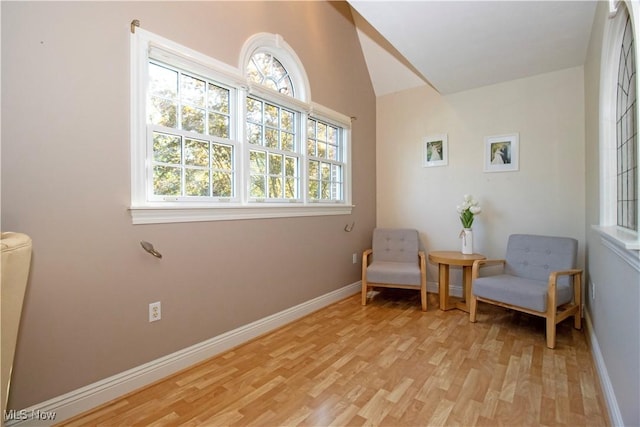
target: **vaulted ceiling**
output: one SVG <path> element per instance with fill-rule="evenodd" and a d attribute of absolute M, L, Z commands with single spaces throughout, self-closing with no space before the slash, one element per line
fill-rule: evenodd
<path fill-rule="evenodd" d="M 378 96 L 428 83 L 441 93 L 446 94 L 576 66 L 584 64 L 597 1 L 385 1 L 349 0 L 375 91 Z"/>

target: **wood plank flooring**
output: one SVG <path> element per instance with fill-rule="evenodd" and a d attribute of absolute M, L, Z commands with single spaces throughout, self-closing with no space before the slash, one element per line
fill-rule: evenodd
<path fill-rule="evenodd" d="M 437 308 L 437 295 L 429 295 L 429 310 L 425 313 L 420 311 L 419 292 L 388 289 L 379 294 L 366 306 L 361 306 L 359 295 L 355 295 L 242 346 L 66 422 L 64 426 L 182 426 L 484 426 L 610 426 L 591 355 L 583 332 L 572 328 L 570 319 L 558 325 L 556 350 L 546 349 L 544 320 L 480 303 L 477 324 L 469 323 L 468 314 L 455 310 L 444 312 Z"/>

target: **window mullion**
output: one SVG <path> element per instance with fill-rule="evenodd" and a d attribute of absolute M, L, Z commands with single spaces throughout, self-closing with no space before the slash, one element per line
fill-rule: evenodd
<path fill-rule="evenodd" d="M 307 164 L 308 160 L 308 156 L 306 143 L 307 139 L 307 122 L 308 114 L 306 111 L 300 113 L 300 119 L 297 125 L 297 139 L 296 143 L 299 155 L 299 178 L 298 183 L 300 192 L 299 197 L 302 203 L 307 204 L 308 202 L 308 169 Z"/>
<path fill-rule="evenodd" d="M 146 200 L 149 200 L 151 195 L 153 194 L 153 177 L 154 173 L 153 140 L 153 135 L 152 126 L 146 126 L 146 153 L 147 151 L 146 160 L 147 158 L 146 164 L 148 165 L 146 168 L 146 188 L 145 192 L 146 196 Z"/>
<path fill-rule="evenodd" d="M 240 145 L 240 149 L 238 155 L 238 172 L 236 175 L 238 179 L 236 190 L 239 192 L 240 204 L 244 206 L 248 205 L 249 196 L 250 174 L 250 166 L 249 157 L 250 149 L 248 141 L 248 136 L 246 131 L 247 127 L 247 116 L 246 112 L 247 96 L 247 92 L 246 88 L 240 88 L 237 92 L 236 101 L 237 99 L 236 112 L 237 119 L 235 129 L 237 133 L 237 140 Z"/>
<path fill-rule="evenodd" d="M 208 162 L 208 174 L 209 178 L 208 197 L 214 197 L 213 193 L 214 183 L 214 140 L 211 136 L 208 140 L 209 151 Z"/>
<path fill-rule="evenodd" d="M 183 135 L 181 135 L 181 160 L 180 164 L 181 170 L 181 189 L 179 197 L 184 197 L 187 195 L 186 184 L 187 186 L 186 173 L 185 149 L 186 143 L 186 137 Z"/>

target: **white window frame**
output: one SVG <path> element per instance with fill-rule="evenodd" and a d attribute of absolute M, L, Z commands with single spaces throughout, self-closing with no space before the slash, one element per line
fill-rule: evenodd
<path fill-rule="evenodd" d="M 283 102 L 283 100 L 274 101 L 272 97 L 255 95 L 255 91 L 251 94 L 247 94 L 246 98 L 250 97 L 260 102 L 273 105 L 282 110 L 286 110 L 293 111 L 296 116 L 296 119 L 294 132 L 298 139 L 294 141 L 295 148 L 293 152 L 246 143 L 246 150 L 243 154 L 244 158 L 248 160 L 250 151 L 262 151 L 267 153 L 267 157 L 272 154 L 295 157 L 298 159 L 298 197 L 292 200 L 286 199 L 254 198 L 249 194 L 247 195 L 249 203 L 303 203 L 302 188 L 304 177 L 302 172 L 301 163 L 303 160 L 299 140 L 302 138 L 300 121 L 302 115 L 288 102 Z M 250 169 L 248 166 L 244 171 L 247 182 L 250 180 Z M 268 193 L 268 182 L 265 189 Z"/>
<path fill-rule="evenodd" d="M 624 27 L 626 20 L 617 14 L 622 2 L 615 0 L 609 0 L 610 17 L 605 24 L 602 51 L 600 81 L 600 131 L 599 135 L 600 149 L 600 225 L 594 225 L 593 229 L 600 233 L 610 247 L 615 248 L 616 252 L 625 257 L 632 257 L 636 264 L 640 258 L 640 237 L 639 233 L 617 226 L 617 157 L 616 144 L 617 140 L 616 127 L 617 86 L 620 49 Z M 637 25 L 640 21 L 638 8 L 631 2 L 624 2 L 631 17 L 635 42 L 634 44 L 636 60 L 640 57 L 638 49 L 638 42 L 640 38 Z M 640 113 L 636 122 L 640 124 Z"/>
<path fill-rule="evenodd" d="M 131 203 L 129 208 L 133 224 L 143 224 L 308 216 L 347 215 L 352 213 L 351 194 L 351 119 L 347 116 L 310 101 L 309 85 L 300 60 L 280 36 L 266 33 L 261 33 L 249 38 L 243 47 L 240 57 L 240 67 L 234 67 L 143 29 L 136 28 L 130 39 L 131 94 Z M 235 107 L 236 122 L 232 123 L 231 138 L 235 148 L 235 197 L 229 199 L 221 198 L 216 201 L 153 200 L 150 194 L 146 113 L 148 62 L 151 54 L 156 59 L 166 58 L 165 62 L 234 88 L 236 95 L 231 104 Z M 254 96 L 298 112 L 298 150 L 300 157 L 299 199 L 294 203 L 286 203 L 251 201 L 248 196 L 248 152 L 253 146 L 245 141 L 245 101 L 247 96 Z M 306 153 L 304 144 L 306 140 L 306 121 L 309 116 L 338 125 L 343 130 L 344 192 L 342 201 L 319 202 L 307 200 Z M 269 52 L 279 59 L 291 74 L 296 93 L 296 99 L 248 81 L 244 75 L 244 68 L 248 60 L 257 49 Z"/>
<path fill-rule="evenodd" d="M 337 182 L 344 182 L 344 171 L 347 166 L 344 159 L 341 156 L 341 154 L 337 155 L 337 159 L 326 158 L 319 156 L 310 156 L 307 151 L 305 166 L 307 168 L 310 161 L 315 161 L 320 164 L 324 163 L 333 166 L 339 166 L 343 172 L 342 176 L 340 181 L 332 179 L 329 180 L 330 183 Z M 312 120 L 318 123 L 325 124 L 331 126 L 339 126 L 339 125 L 312 115 L 308 116 L 304 128 L 307 129 L 308 120 Z M 337 203 L 331 199 L 313 198 L 311 202 L 318 203 Z M 339 134 L 337 137 L 338 140 L 337 145 L 337 152 L 341 151 L 343 142 Z M 308 198 L 309 187 L 310 183 L 308 181 L 305 189 Z M 304 175 L 308 180 L 310 176 L 308 173 Z M 322 180 L 318 180 L 319 187 L 321 186 Z M 305 153 L 308 147 L 304 147 Z M 319 166 L 320 170 L 321 166 Z"/>

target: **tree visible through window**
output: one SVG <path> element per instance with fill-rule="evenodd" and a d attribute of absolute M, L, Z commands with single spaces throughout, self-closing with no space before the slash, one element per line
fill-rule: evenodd
<path fill-rule="evenodd" d="M 249 152 L 250 159 L 250 184 L 249 197 L 257 199 L 285 199 L 292 200 L 298 198 L 299 175 L 299 157 L 296 147 L 296 113 L 280 106 L 252 97 L 247 97 L 246 108 L 247 119 L 246 128 L 246 136 L 251 148 Z"/>
<path fill-rule="evenodd" d="M 234 145 L 221 143 L 230 136 L 230 90 L 203 79 L 158 63 L 149 62 L 149 92 L 147 108 L 148 112 L 147 123 L 152 126 L 151 132 L 152 142 L 152 181 L 153 195 L 161 197 L 233 197 L 233 163 Z"/>
<path fill-rule="evenodd" d="M 309 118 L 307 122 L 307 146 L 309 183 L 308 184 L 308 197 L 312 200 L 340 200 L 342 196 L 343 175 L 342 150 L 339 128 L 315 119 Z"/>

